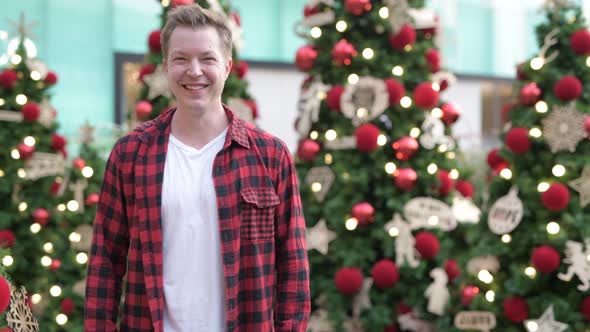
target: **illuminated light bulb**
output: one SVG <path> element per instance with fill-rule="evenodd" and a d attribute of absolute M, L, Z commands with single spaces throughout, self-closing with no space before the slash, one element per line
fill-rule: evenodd
<path fill-rule="evenodd" d="M 312 131 L 310 134 L 310 138 L 313 140 L 315 140 L 319 138 L 319 133 L 316 131 Z"/>
<path fill-rule="evenodd" d="M 404 74 L 404 70 L 401 66 L 397 65 L 392 68 L 392 74 L 396 76 L 402 76 Z"/>
<path fill-rule="evenodd" d="M 60 204 L 57 206 L 57 210 L 60 212 L 64 212 L 66 209 L 66 205 L 64 204 Z"/>
<path fill-rule="evenodd" d="M 504 234 L 503 236 L 502 234 L 501 240 L 502 242 L 508 244 L 506 243 L 510 243 L 512 239 L 510 235 L 508 234 Z"/>
<path fill-rule="evenodd" d="M 42 298 L 43 297 L 39 294 L 33 294 L 31 297 L 31 301 L 33 304 L 37 304 L 41 302 Z"/>
<path fill-rule="evenodd" d="M 419 128 L 414 127 L 414 128 L 411 129 L 410 134 L 411 137 L 416 139 L 417 138 L 420 136 L 421 132 Z"/>
<path fill-rule="evenodd" d="M 331 129 L 330 129 L 325 133 L 325 137 L 328 141 L 332 141 L 336 139 L 337 137 L 337 132 L 335 130 Z"/>
<path fill-rule="evenodd" d="M 82 252 L 83 253 L 78 253 L 76 256 L 76 261 L 80 264 L 86 264 L 88 262 L 88 258 L 87 254 Z"/>
<path fill-rule="evenodd" d="M 531 59 L 530 63 L 530 67 L 534 70 L 538 70 L 542 68 L 545 62 L 544 59 L 538 57 L 534 57 L 536 58 Z"/>
<path fill-rule="evenodd" d="M 3 98 L 0 98 L 0 106 L 3 106 L 6 102 Z"/>
<path fill-rule="evenodd" d="M 486 292 L 485 297 L 488 302 L 494 302 L 495 300 L 495 292 L 491 290 Z"/>
<path fill-rule="evenodd" d="M 369 60 L 373 58 L 374 57 L 374 53 L 373 49 L 369 48 L 365 48 L 362 52 L 362 56 L 366 59 Z"/>
<path fill-rule="evenodd" d="M 368 110 L 366 108 L 360 107 L 362 108 L 358 108 L 356 114 L 358 118 L 363 118 L 367 116 L 368 114 Z"/>
<path fill-rule="evenodd" d="M 54 248 L 52 243 L 50 242 L 48 242 L 43 245 L 44 252 L 45 251 L 47 253 L 51 253 L 53 252 L 53 248 Z"/>
<path fill-rule="evenodd" d="M 26 172 L 25 170 L 21 168 L 22 169 L 18 169 L 17 173 L 20 178 L 25 178 L 26 176 Z"/>
<path fill-rule="evenodd" d="M 510 180 L 512 178 L 512 174 L 513 175 L 511 170 L 507 168 L 500 170 L 500 176 L 505 179 L 508 180 Z"/>
<path fill-rule="evenodd" d="M 537 190 L 540 192 L 544 192 L 548 190 L 550 186 L 547 182 L 542 182 L 538 184 Z"/>
<path fill-rule="evenodd" d="M 397 237 L 399 234 L 399 229 L 396 227 L 391 227 L 388 232 L 388 234 L 392 237 Z"/>
<path fill-rule="evenodd" d="M 557 164 L 552 168 L 552 172 L 554 176 L 559 177 L 561 177 L 565 175 L 566 171 L 565 167 L 563 165 Z"/>
<path fill-rule="evenodd" d="M 32 147 L 36 144 L 36 142 L 35 138 L 31 136 L 28 136 L 23 140 L 25 145 Z"/>
<path fill-rule="evenodd" d="M 412 99 L 410 97 L 406 96 L 403 96 L 400 101 L 400 105 L 404 108 L 409 108 L 412 104 Z"/>
<path fill-rule="evenodd" d="M 427 221 L 429 225 L 433 226 L 437 226 L 439 222 L 439 220 L 437 216 L 430 216 Z"/>
<path fill-rule="evenodd" d="M 427 167 L 427 172 L 432 175 L 436 173 L 438 170 L 438 166 L 436 164 L 432 163 Z"/>
<path fill-rule="evenodd" d="M 530 266 L 526 268 L 525 269 L 524 273 L 530 278 L 534 278 L 535 277 L 537 273 L 536 269 Z"/>
<path fill-rule="evenodd" d="M 47 267 L 51 265 L 52 261 L 52 259 L 48 256 L 43 256 L 41 259 L 41 265 L 45 267 Z"/>
<path fill-rule="evenodd" d="M 15 65 L 17 65 L 21 63 L 22 59 L 21 55 L 15 54 L 11 56 L 10 61 Z"/>
<path fill-rule="evenodd" d="M 322 30 L 318 27 L 313 27 L 310 32 L 310 33 L 312 37 L 317 39 L 317 38 L 321 37 L 322 33 Z"/>
<path fill-rule="evenodd" d="M 27 103 L 28 99 L 24 94 L 18 94 L 15 98 L 16 103 L 20 105 L 23 105 Z"/>
<path fill-rule="evenodd" d="M 331 154 L 330 153 L 326 153 L 328 154 L 325 154 L 324 159 L 325 164 L 329 165 L 332 164 L 333 160 L 333 158 Z"/>
<path fill-rule="evenodd" d="M 589 57 L 588 56 L 586 60 L 586 64 L 589 68 L 590 66 L 590 56 Z"/>
<path fill-rule="evenodd" d="M 74 200 L 70 200 L 67 204 L 67 208 L 69 211 L 74 212 L 78 211 L 79 207 L 79 203 L 78 202 Z"/>
<path fill-rule="evenodd" d="M 452 169 L 449 173 L 449 177 L 454 180 L 457 180 L 458 179 L 460 174 L 459 173 L 457 169 Z"/>
<path fill-rule="evenodd" d="M 58 325 L 63 325 L 67 323 L 68 322 L 68 318 L 65 314 L 61 313 L 57 315 L 55 320 Z"/>
<path fill-rule="evenodd" d="M 443 113 L 441 109 L 437 107 L 438 108 L 433 108 L 431 112 L 431 115 L 436 118 L 441 118 L 443 115 Z"/>
<path fill-rule="evenodd" d="M 327 93 L 323 91 L 318 91 L 316 95 L 317 98 L 321 100 L 323 100 L 327 97 Z"/>
<path fill-rule="evenodd" d="M 21 202 L 18 207 L 19 211 L 22 212 L 26 211 L 28 207 L 28 204 L 25 202 Z"/>
<path fill-rule="evenodd" d="M 349 84 L 355 85 L 354 84 L 358 83 L 359 79 L 359 77 L 358 75 L 353 73 L 349 75 L 347 80 Z"/>
<path fill-rule="evenodd" d="M 542 100 L 540 100 L 535 104 L 535 108 L 538 113 L 546 113 L 548 110 L 548 106 L 546 102 Z"/>
<path fill-rule="evenodd" d="M 60 286 L 55 285 L 50 288 L 50 293 L 53 297 L 57 297 L 61 295 L 62 294 L 62 290 Z"/>
<path fill-rule="evenodd" d="M 18 150 L 17 149 L 13 149 L 11 152 L 11 157 L 16 160 L 20 159 L 20 154 Z"/>
<path fill-rule="evenodd" d="M 393 174 L 397 169 L 397 167 L 393 162 L 389 162 L 385 164 L 385 171 L 389 174 Z"/>
<path fill-rule="evenodd" d="M 93 176 L 94 172 L 91 166 L 85 166 L 81 171 L 83 176 L 87 178 L 89 178 Z"/>
<path fill-rule="evenodd" d="M 449 151 L 451 152 L 447 152 L 446 156 L 448 159 L 452 159 L 451 160 L 456 158 L 456 156 L 455 152 Z"/>
<path fill-rule="evenodd" d="M 447 145 L 443 144 L 441 145 L 439 145 L 438 150 L 441 153 L 445 153 L 448 149 Z"/>
<path fill-rule="evenodd" d="M 339 32 L 343 32 L 347 30 L 348 26 L 346 22 L 341 20 L 336 23 L 336 30 Z"/>
<path fill-rule="evenodd" d="M 161 0 L 161 3 L 163 7 L 168 7 L 170 3 L 170 0 Z"/>
<path fill-rule="evenodd" d="M 37 81 L 41 79 L 41 74 L 37 71 L 33 70 L 30 75 L 31 79 L 34 79 L 32 80 Z"/>
<path fill-rule="evenodd" d="M 389 11 L 388 7 L 383 7 L 379 9 L 379 15 L 382 19 L 386 19 L 389 18 Z"/>
<path fill-rule="evenodd" d="M 0 177 L 4 177 L 5 175 L 4 171 L 0 169 Z"/>
<path fill-rule="evenodd" d="M 537 332 L 539 327 L 537 322 L 533 321 L 527 321 L 526 323 L 526 327 L 528 331 L 529 332 Z"/>
<path fill-rule="evenodd" d="M 37 234 L 41 229 L 41 225 L 38 223 L 34 223 L 30 226 L 30 230 L 33 234 Z"/>
<path fill-rule="evenodd" d="M 358 225 L 358 220 L 355 218 L 350 218 L 345 222 L 345 226 L 347 230 L 352 231 L 356 229 Z"/>
<path fill-rule="evenodd" d="M 559 233 L 560 229 L 560 227 L 558 223 L 554 222 L 549 222 L 551 223 L 548 223 L 546 228 L 548 233 L 552 235 L 555 235 Z"/>
<path fill-rule="evenodd" d="M 478 276 L 479 280 L 487 284 L 488 284 L 492 283 L 494 278 L 490 272 L 486 270 L 481 270 L 478 274 Z"/>
<path fill-rule="evenodd" d="M 382 134 L 378 136 L 377 143 L 380 146 L 384 146 L 387 142 L 387 137 L 384 135 Z"/>
<path fill-rule="evenodd" d="M 408 44 L 405 46 L 404 47 L 404 51 L 409 52 L 413 49 L 412 45 Z"/>
<path fill-rule="evenodd" d="M 536 127 L 530 129 L 529 134 L 531 137 L 538 138 L 542 136 L 542 132 L 540 128 Z"/>
<path fill-rule="evenodd" d="M 7 255 L 2 258 L 2 264 L 7 267 L 12 265 L 14 262 L 13 256 Z"/>
<path fill-rule="evenodd" d="M 69 236 L 69 240 L 72 242 L 77 243 L 81 241 L 81 236 L 80 234 L 76 232 L 72 232 Z"/>
<path fill-rule="evenodd" d="M 437 83 L 432 83 L 432 85 L 431 85 L 434 91 L 438 91 L 436 92 L 440 91 L 440 85 Z"/>
<path fill-rule="evenodd" d="M 321 191 L 322 190 L 322 186 L 321 183 L 317 182 L 313 182 L 315 183 L 312 183 L 311 187 L 312 191 L 316 193 Z"/>

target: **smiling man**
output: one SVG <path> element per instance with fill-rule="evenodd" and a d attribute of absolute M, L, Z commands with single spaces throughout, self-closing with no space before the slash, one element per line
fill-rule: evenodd
<path fill-rule="evenodd" d="M 221 17 L 196 5 L 179 6 L 171 11 L 161 35 L 165 68 L 171 91 L 176 96 L 177 107 L 144 124 L 117 142 L 108 160 L 96 216 L 88 271 L 86 292 L 85 331 L 154 331 L 158 332 L 241 331 L 305 331 L 309 314 L 309 271 L 306 253 L 305 227 L 293 161 L 285 145 L 273 136 L 240 119 L 221 102 L 221 95 L 232 64 L 231 33 Z"/>

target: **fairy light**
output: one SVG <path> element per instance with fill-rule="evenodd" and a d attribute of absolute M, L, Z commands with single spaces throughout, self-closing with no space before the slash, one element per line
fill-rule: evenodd
<path fill-rule="evenodd" d="M 381 134 L 380 134 L 377 139 L 377 144 L 380 146 L 384 146 L 387 142 L 387 137 L 385 135 Z"/>
<path fill-rule="evenodd" d="M 448 152 L 447 151 L 446 156 L 447 158 L 452 160 L 456 158 L 456 153 L 452 151 Z"/>
<path fill-rule="evenodd" d="M 427 221 L 427 223 L 431 226 L 437 226 L 439 223 L 439 218 L 436 216 L 430 216 Z"/>
<path fill-rule="evenodd" d="M 507 168 L 505 168 L 500 171 L 500 176 L 505 179 L 508 180 L 510 180 L 512 178 L 512 174 L 513 175 L 511 170 Z"/>
<path fill-rule="evenodd" d="M 448 149 L 447 145 L 443 144 L 441 144 L 440 146 L 439 144 L 438 151 L 441 153 L 445 153 Z"/>
<path fill-rule="evenodd" d="M 408 44 L 409 45 L 404 46 L 404 51 L 409 52 L 413 49 L 412 45 Z"/>
<path fill-rule="evenodd" d="M 589 68 L 590 67 L 590 56 L 586 58 L 586 64 Z"/>
<path fill-rule="evenodd" d="M 359 77 L 358 75 L 353 73 L 354 74 L 350 74 L 347 79 L 349 84 L 355 85 L 354 84 L 358 83 L 359 79 Z"/>
<path fill-rule="evenodd" d="M 369 48 L 365 48 L 362 52 L 362 56 L 366 59 L 369 60 L 373 58 L 374 57 L 374 53 L 373 49 Z"/>
<path fill-rule="evenodd" d="M 397 237 L 399 234 L 399 229 L 396 227 L 391 227 L 388 232 L 388 234 L 392 237 Z"/>
<path fill-rule="evenodd" d="M 330 129 L 325 133 L 325 137 L 328 141 L 332 141 L 336 139 L 337 137 L 337 133 L 334 129 Z"/>
<path fill-rule="evenodd" d="M 311 188 L 314 193 L 320 192 L 322 190 L 322 186 L 321 183 L 317 182 L 313 182 L 315 183 L 312 183 Z"/>
<path fill-rule="evenodd" d="M 367 109 L 363 107 L 361 107 L 357 109 L 356 115 L 358 118 L 362 118 L 366 117 L 369 113 Z"/>
<path fill-rule="evenodd" d="M 33 70 L 30 75 L 31 79 L 34 79 L 32 80 L 37 81 L 41 79 L 41 74 L 37 71 Z"/>
<path fill-rule="evenodd" d="M 33 304 L 37 304 L 41 302 L 42 298 L 42 296 L 41 295 L 36 293 L 31 296 L 31 301 Z"/>
<path fill-rule="evenodd" d="M 490 290 L 486 292 L 485 297 L 488 302 L 494 302 L 495 300 L 495 292 L 491 290 Z"/>
<path fill-rule="evenodd" d="M 488 284 L 492 283 L 494 279 L 492 275 L 489 271 L 484 269 L 484 270 L 479 271 L 478 276 L 479 280 L 487 284 Z"/>
<path fill-rule="evenodd" d="M 538 325 L 539 324 L 534 321 L 527 321 L 526 323 L 526 327 L 529 332 L 537 332 L 539 327 Z"/>
<path fill-rule="evenodd" d="M 552 235 L 555 235 L 559 233 L 560 229 L 560 227 L 558 223 L 553 221 L 548 223 L 546 228 L 548 233 Z"/>
<path fill-rule="evenodd" d="M 510 235 L 508 234 L 504 234 L 503 236 L 502 234 L 501 241 L 506 244 L 510 243 L 512 239 Z"/>
<path fill-rule="evenodd" d="M 321 28 L 317 27 L 313 27 L 310 32 L 311 36 L 316 39 L 322 36 L 322 32 Z"/>
<path fill-rule="evenodd" d="M 313 140 L 317 140 L 319 137 L 319 133 L 316 131 L 312 131 L 310 134 L 310 138 Z"/>
<path fill-rule="evenodd" d="M 535 105 L 535 110 L 539 113 L 546 113 L 548 110 L 548 106 L 546 102 L 542 100 L 539 100 Z"/>
<path fill-rule="evenodd" d="M 78 211 L 79 207 L 79 203 L 78 202 L 74 200 L 70 200 L 66 205 L 68 210 L 72 212 L 74 212 Z"/>
<path fill-rule="evenodd" d="M 41 259 L 41 265 L 45 267 L 49 267 L 51 265 L 52 261 L 52 259 L 48 256 L 43 256 Z"/>
<path fill-rule="evenodd" d="M 391 174 L 392 174 L 397 170 L 397 166 L 393 162 L 389 162 L 385 164 L 385 169 L 386 173 Z"/>
<path fill-rule="evenodd" d="M 419 137 L 421 133 L 420 129 L 416 127 L 415 127 L 410 130 L 410 136 L 415 139 Z"/>
<path fill-rule="evenodd" d="M 16 54 L 15 54 L 11 56 L 11 59 L 10 59 L 13 64 L 16 65 L 20 64 L 22 60 L 22 57 L 20 55 Z"/>
<path fill-rule="evenodd" d="M 326 165 L 328 165 L 332 164 L 333 160 L 333 156 L 329 153 L 326 153 L 324 157 L 324 161 Z"/>
<path fill-rule="evenodd" d="M 537 190 L 542 193 L 548 190 L 550 186 L 547 182 L 542 182 L 538 184 Z"/>
<path fill-rule="evenodd" d="M 400 101 L 400 105 L 404 108 L 409 108 L 412 104 L 412 99 L 410 97 L 406 96 L 403 96 Z"/>
<path fill-rule="evenodd" d="M 83 176 L 87 178 L 89 178 L 93 176 L 94 172 L 93 168 L 89 166 L 85 166 L 81 171 Z"/>
<path fill-rule="evenodd" d="M 538 138 L 542 136 L 542 132 L 540 128 L 536 127 L 533 127 L 529 132 L 529 134 L 531 137 Z"/>
<path fill-rule="evenodd" d="M 397 65 L 392 68 L 392 74 L 396 76 L 402 76 L 404 74 L 404 70 L 401 66 Z"/>
<path fill-rule="evenodd" d="M 452 169 L 449 173 L 449 177 L 454 180 L 457 180 L 458 179 L 460 174 L 459 173 L 457 169 Z"/>
<path fill-rule="evenodd" d="M 24 94 L 18 94 L 15 98 L 16 103 L 20 105 L 23 105 L 27 103 L 28 99 Z"/>
<path fill-rule="evenodd" d="M 355 218 L 350 218 L 345 222 L 345 226 L 347 230 L 352 231 L 356 229 L 358 225 L 358 220 Z"/>
<path fill-rule="evenodd" d="M 28 136 L 24 138 L 24 144 L 31 147 L 35 146 L 36 142 L 35 138 L 31 136 Z"/>
<path fill-rule="evenodd" d="M 441 109 L 437 107 L 435 108 L 433 108 L 431 112 L 431 115 L 436 118 L 441 118 L 443 115 L 443 113 Z"/>
<path fill-rule="evenodd" d="M 161 0 L 161 3 L 163 7 L 168 7 L 170 3 L 170 0 Z"/>
<path fill-rule="evenodd" d="M 557 164 L 552 168 L 552 172 L 554 176 L 559 177 L 561 177 L 565 175 L 566 171 L 565 167 L 563 165 Z"/>
<path fill-rule="evenodd" d="M 60 212 L 64 212 L 66 209 L 66 205 L 64 204 L 60 204 L 57 206 L 57 210 Z"/>
<path fill-rule="evenodd" d="M 13 256 L 7 255 L 2 258 L 2 264 L 7 267 L 12 265 L 14 262 Z"/>
<path fill-rule="evenodd" d="M 434 82 L 434 83 L 431 84 L 433 90 L 438 92 L 439 90 L 440 92 L 440 86 L 439 84 Z"/>
<path fill-rule="evenodd" d="M 438 171 L 438 167 L 435 163 L 431 163 L 427 168 L 427 172 L 432 175 L 436 173 Z"/>
<path fill-rule="evenodd" d="M 76 255 L 76 262 L 80 264 L 86 264 L 88 261 L 88 257 L 86 253 L 81 252 Z"/>
<path fill-rule="evenodd" d="M 344 21 L 341 20 L 336 23 L 336 30 L 341 33 L 347 30 L 348 26 L 348 24 Z"/>
<path fill-rule="evenodd" d="M 21 178 L 25 178 L 26 176 L 26 171 L 23 169 L 21 168 L 17 170 L 17 175 Z"/>
<path fill-rule="evenodd" d="M 3 106 L 5 104 L 5 100 L 2 98 L 0 98 L 0 106 Z"/>
<path fill-rule="evenodd" d="M 22 212 L 26 211 L 28 207 L 28 204 L 25 202 L 21 202 L 18 207 L 19 211 Z"/>
<path fill-rule="evenodd" d="M 535 277 L 537 273 L 536 269 L 533 267 L 530 266 L 526 268 L 525 269 L 524 273 L 530 278 L 535 278 Z"/>
<path fill-rule="evenodd" d="M 534 70 L 538 70 L 542 68 L 544 64 L 545 61 L 541 58 L 537 57 L 534 57 L 530 62 L 530 67 Z"/>
<path fill-rule="evenodd" d="M 60 286 L 55 285 L 50 288 L 50 294 L 54 297 L 58 297 L 62 294 L 62 290 Z"/>
<path fill-rule="evenodd" d="M 0 178 L 5 176 L 5 172 L 1 169 L 0 170 Z"/>
<path fill-rule="evenodd" d="M 44 252 L 45 251 L 47 253 L 52 253 L 54 248 L 52 243 L 50 242 L 48 242 L 43 245 Z"/>
<path fill-rule="evenodd" d="M 55 320 L 58 325 L 64 325 L 68 322 L 68 318 L 65 314 L 61 313 L 57 315 Z"/>
<path fill-rule="evenodd" d="M 379 15 L 382 19 L 386 19 L 389 18 L 389 11 L 388 7 L 383 7 L 379 9 Z"/>
<path fill-rule="evenodd" d="M 20 155 L 19 151 L 17 149 L 13 149 L 11 152 L 11 157 L 16 160 L 20 159 L 21 156 Z"/>
<path fill-rule="evenodd" d="M 77 243 L 81 241 L 81 236 L 80 234 L 76 232 L 71 232 L 69 236 L 69 240 L 74 243 Z"/>

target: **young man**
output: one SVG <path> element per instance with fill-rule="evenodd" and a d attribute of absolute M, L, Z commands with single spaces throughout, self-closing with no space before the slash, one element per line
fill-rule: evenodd
<path fill-rule="evenodd" d="M 170 88 L 177 100 L 177 107 L 144 124 L 117 142 L 108 161 L 96 217 L 87 279 L 85 323 L 85 331 L 154 331 L 158 332 L 241 331 L 305 331 L 309 314 L 309 271 L 306 253 L 305 228 L 294 165 L 285 145 L 269 134 L 239 119 L 221 103 L 221 94 L 232 65 L 231 52 L 231 33 L 219 16 L 196 5 L 187 5 L 172 10 L 161 34 L 165 68 Z"/>

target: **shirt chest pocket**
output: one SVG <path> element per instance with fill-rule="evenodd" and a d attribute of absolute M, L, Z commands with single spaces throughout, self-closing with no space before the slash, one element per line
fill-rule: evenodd
<path fill-rule="evenodd" d="M 274 237 L 275 219 L 275 208 L 281 202 L 273 187 L 247 187 L 240 190 L 241 200 L 240 206 L 241 228 L 241 233 L 242 239 L 259 241 L 272 239 Z"/>

